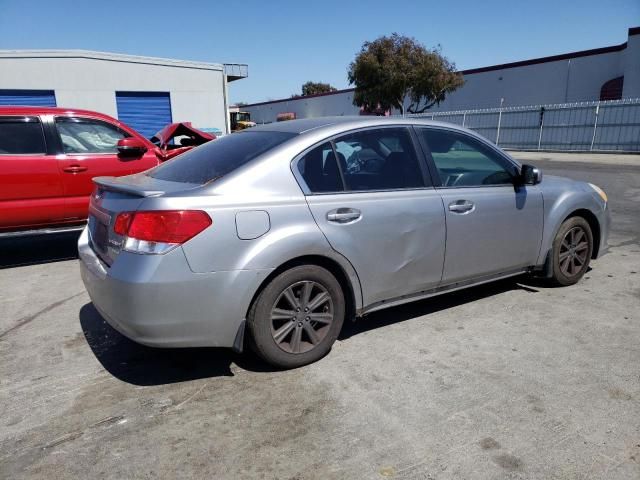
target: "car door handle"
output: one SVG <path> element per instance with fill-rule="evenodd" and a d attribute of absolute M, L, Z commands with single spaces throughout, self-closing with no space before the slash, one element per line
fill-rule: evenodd
<path fill-rule="evenodd" d="M 339 208 L 328 212 L 326 216 L 328 221 L 334 223 L 342 224 L 351 223 L 360 219 L 363 216 L 359 210 L 350 208 Z"/>
<path fill-rule="evenodd" d="M 457 201 L 450 203 L 448 207 L 449 211 L 460 214 L 470 213 L 475 209 L 475 205 L 471 202 L 466 200 L 457 200 Z"/>
<path fill-rule="evenodd" d="M 71 165 L 66 167 L 65 168 L 64 166 L 63 171 L 67 173 L 77 173 L 85 171 L 88 169 L 86 166 L 76 165 Z"/>

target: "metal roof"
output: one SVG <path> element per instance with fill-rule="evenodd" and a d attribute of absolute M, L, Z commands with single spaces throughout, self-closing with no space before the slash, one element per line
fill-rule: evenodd
<path fill-rule="evenodd" d="M 211 63 L 194 61 L 141 56 L 116 53 L 72 49 L 74 50 L 0 50 L 0 58 L 78 58 L 99 60 L 132 63 L 157 65 L 184 68 L 203 69 L 229 72 L 230 80 L 247 77 L 248 73 L 248 66 L 245 64 L 233 64 Z"/>

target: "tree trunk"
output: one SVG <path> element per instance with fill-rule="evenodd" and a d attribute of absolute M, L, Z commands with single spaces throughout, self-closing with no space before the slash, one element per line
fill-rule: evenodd
<path fill-rule="evenodd" d="M 424 113 L 427 109 L 431 107 L 437 103 L 436 101 L 433 101 L 429 103 L 425 103 L 425 104 L 422 108 L 418 108 L 420 104 L 413 104 L 409 107 L 408 111 L 413 114 L 417 114 Z"/>

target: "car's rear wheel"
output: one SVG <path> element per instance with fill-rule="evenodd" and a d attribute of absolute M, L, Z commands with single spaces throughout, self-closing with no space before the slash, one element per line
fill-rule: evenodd
<path fill-rule="evenodd" d="M 284 368 L 295 368 L 315 361 L 321 358 L 330 350 L 342 327 L 345 313 L 345 305 L 344 294 L 338 281 L 327 269 L 313 265 L 305 265 L 292 268 L 276 276 L 262 291 L 253 303 L 248 316 L 248 324 L 252 338 L 252 347 L 260 357 L 273 365 Z"/>
<path fill-rule="evenodd" d="M 581 217 L 571 217 L 564 222 L 559 229 L 554 240 L 552 257 L 553 265 L 552 275 L 551 279 L 554 284 L 562 286 L 572 285 L 578 282 L 587 270 L 589 265 L 593 249 L 593 238 L 591 229 L 587 221 Z"/>

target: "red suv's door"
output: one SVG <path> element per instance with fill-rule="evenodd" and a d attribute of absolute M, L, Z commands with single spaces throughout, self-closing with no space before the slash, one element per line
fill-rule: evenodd
<path fill-rule="evenodd" d="M 0 116 L 0 231 L 4 230 L 27 229 L 61 222 L 64 216 L 64 199 L 60 175 L 55 155 L 47 155 L 47 146 L 41 119 L 36 116 L 9 116 Z"/>
<path fill-rule="evenodd" d="M 158 160 L 152 148 L 139 157 L 124 156 L 118 155 L 117 140 L 134 135 L 116 125 L 100 119 L 78 116 L 60 116 L 55 118 L 55 125 L 61 144 L 63 154 L 58 156 L 58 163 L 62 178 L 65 198 L 66 218 L 71 219 L 83 219 L 87 217 L 89 197 L 93 189 L 92 177 L 100 176 L 122 176 L 146 170 L 158 164 Z"/>

